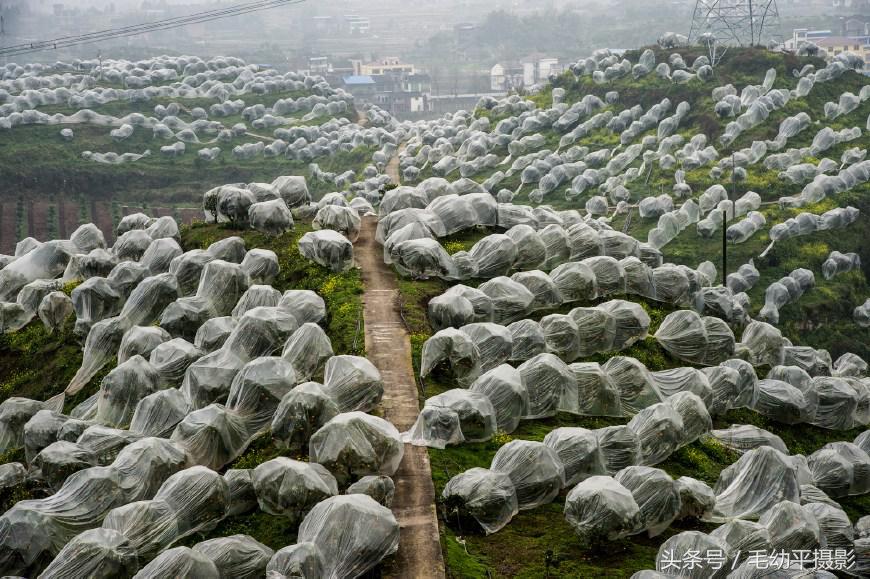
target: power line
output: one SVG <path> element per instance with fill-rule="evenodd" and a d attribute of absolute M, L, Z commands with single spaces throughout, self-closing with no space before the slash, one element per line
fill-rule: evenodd
<path fill-rule="evenodd" d="M 172 29 L 194 24 L 202 23 L 284 6 L 299 4 L 305 0 L 258 0 L 224 8 L 200 12 L 184 16 L 174 17 L 153 22 L 127 26 L 88 33 L 80 35 L 65 36 L 53 39 L 0 47 L 0 56 L 11 56 L 99 42 L 112 39 L 132 36 L 154 31 Z"/>

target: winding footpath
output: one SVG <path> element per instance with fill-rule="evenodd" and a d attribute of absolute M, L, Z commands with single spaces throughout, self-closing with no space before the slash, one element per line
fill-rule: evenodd
<path fill-rule="evenodd" d="M 419 414 L 419 399 L 412 362 L 409 336 L 400 315 L 398 287 L 394 271 L 383 262 L 383 249 L 375 240 L 377 218 L 369 215 L 363 219 L 361 232 L 354 249 L 356 260 L 361 270 L 364 289 L 363 299 L 366 356 L 380 371 L 384 384 L 384 394 L 381 405 L 384 417 L 396 426 L 399 431 L 409 430 Z M 441 551 L 433 485 L 427 449 L 406 444 L 404 457 L 398 470 L 393 477 L 396 487 L 392 510 L 401 528 L 399 548 L 391 568 L 386 570 L 386 576 L 402 579 L 439 579 L 445 577 L 445 569 Z M 387 173 L 398 183 L 398 155 L 394 155 L 387 167 Z"/>

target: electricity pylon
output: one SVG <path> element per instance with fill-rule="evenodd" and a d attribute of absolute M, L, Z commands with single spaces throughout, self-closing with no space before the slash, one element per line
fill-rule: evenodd
<path fill-rule="evenodd" d="M 696 0 L 689 37 L 689 42 L 722 47 L 731 46 L 745 46 L 766 45 L 769 41 L 781 42 L 781 36 L 779 16 L 776 0 Z"/>

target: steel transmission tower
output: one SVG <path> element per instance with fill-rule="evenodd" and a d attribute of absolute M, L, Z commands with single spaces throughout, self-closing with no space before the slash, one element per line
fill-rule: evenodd
<path fill-rule="evenodd" d="M 713 44 L 723 48 L 729 46 L 746 46 L 765 45 L 772 40 L 781 42 L 780 22 L 776 0 L 696 0 L 689 37 L 690 42 L 695 43 Z"/>

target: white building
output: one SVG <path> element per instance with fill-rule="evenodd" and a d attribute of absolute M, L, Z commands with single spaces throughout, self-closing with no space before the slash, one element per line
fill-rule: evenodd
<path fill-rule="evenodd" d="M 490 90 L 500 92 L 530 86 L 547 80 L 550 75 L 560 74 L 564 69 L 557 58 L 536 55 L 532 55 L 521 60 L 518 64 L 508 65 L 497 63 L 490 69 Z"/>

